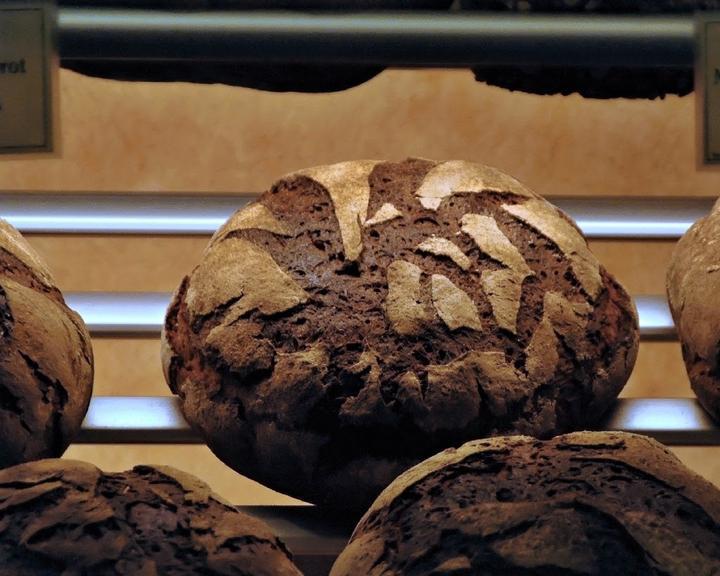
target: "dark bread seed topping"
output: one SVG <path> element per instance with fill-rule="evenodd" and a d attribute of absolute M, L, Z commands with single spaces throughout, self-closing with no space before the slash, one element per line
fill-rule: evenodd
<path fill-rule="evenodd" d="M 92 390 L 93 359 L 89 335 L 80 317 L 67 307 L 46 266 L 18 232 L 4 221 L 0 221 L 0 436 L 0 468 L 36 459 L 61 455 L 78 432 L 88 406 Z"/>
<path fill-rule="evenodd" d="M 637 351 L 637 319 L 629 297 L 598 263 L 574 224 L 563 214 L 511 178 L 491 168 L 464 162 L 407 161 L 398 163 L 352 162 L 302 171 L 282 179 L 256 203 L 236 213 L 214 236 L 201 263 L 179 288 L 166 318 L 164 360 L 170 387 L 182 398 L 187 419 L 202 431 L 212 449 L 233 467 L 274 487 L 317 502 L 338 497 L 344 507 L 355 498 L 334 493 L 333 484 L 355 467 L 367 470 L 368 493 L 356 490 L 364 503 L 390 480 L 383 468 L 396 472 L 440 449 L 479 436 L 511 432 L 546 436 L 587 426 L 604 412 L 626 382 Z"/>
<path fill-rule="evenodd" d="M 164 466 L 136 466 L 132 471 L 105 474 L 91 464 L 64 460 L 41 460 L 0 471 L 0 573 L 33 576 L 88 574 L 100 576 L 181 576 L 186 575 L 299 576 L 300 572 L 293 566 L 290 553 L 263 522 L 241 513 L 212 493 L 207 485 L 192 476 Z"/>
<path fill-rule="evenodd" d="M 485 576 L 525 575 L 682 576 L 707 576 L 720 573 L 720 491 L 682 465 L 664 446 L 648 438 L 629 434 L 584 432 L 560 436 L 545 442 L 526 437 L 506 437 L 468 443 L 436 455 L 401 475 L 381 494 L 357 526 L 349 544 L 334 565 L 331 576 L 396 574 L 406 576 L 481 574 Z"/>

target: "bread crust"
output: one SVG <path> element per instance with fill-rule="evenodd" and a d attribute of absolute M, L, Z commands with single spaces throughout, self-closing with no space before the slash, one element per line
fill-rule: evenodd
<path fill-rule="evenodd" d="M 385 489 L 358 524 L 349 543 L 332 567 L 331 576 L 369 575 L 462 575 L 549 574 L 621 576 L 633 575 L 706 576 L 720 572 L 720 490 L 685 467 L 670 451 L 652 439 L 632 434 L 603 432 L 581 432 L 560 436 L 546 442 L 519 436 L 472 441 L 456 449 L 445 450 L 404 473 Z"/>
<path fill-rule="evenodd" d="M 716 419 L 720 422 L 720 366 L 718 362 L 720 355 L 720 312 L 716 305 L 718 291 L 720 287 L 720 248 L 716 243 L 720 233 L 720 202 L 717 202 L 709 215 L 697 221 L 678 242 L 674 250 L 668 270 L 666 283 L 669 305 L 682 347 L 683 357 L 692 388 L 703 406 Z"/>
<path fill-rule="evenodd" d="M 263 522 L 240 512 L 212 492 L 207 485 L 191 475 L 166 466 L 137 466 L 126 472 L 106 473 L 85 462 L 49 459 L 16 466 L 0 471 L 0 509 L 3 513 L 0 528 L 0 575 L 46 576 L 76 574 L 91 574 L 99 576 L 190 576 L 197 575 L 300 576 L 287 549 Z"/>
<path fill-rule="evenodd" d="M 93 377 L 93 358 L 89 335 L 81 318 L 66 305 L 48 269 L 35 252 L 12 226 L 0 219 L 0 439 L 0 468 L 42 458 L 60 456 L 78 433 L 90 401 Z"/>

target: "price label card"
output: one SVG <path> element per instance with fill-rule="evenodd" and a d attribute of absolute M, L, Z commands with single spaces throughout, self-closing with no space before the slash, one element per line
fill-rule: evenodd
<path fill-rule="evenodd" d="M 53 152 L 53 66 L 56 61 L 53 44 L 55 20 L 54 6 L 49 2 L 38 1 L 16 2 L 7 2 L 3 0 L 0 4 L 0 153 L 9 154 Z"/>
<path fill-rule="evenodd" d="M 698 98 L 700 145 L 702 151 L 701 164 L 706 165 L 720 165 L 720 14 L 715 13 L 702 16 L 698 21 L 698 55 L 695 75 Z"/>

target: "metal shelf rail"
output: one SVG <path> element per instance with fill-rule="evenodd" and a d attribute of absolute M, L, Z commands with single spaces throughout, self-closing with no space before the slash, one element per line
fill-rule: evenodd
<path fill-rule="evenodd" d="M 181 60 L 223 61 L 371 64 L 400 67 L 465 67 L 473 65 L 523 65 L 605 67 L 671 67 L 692 69 L 694 62 L 694 22 L 692 16 L 628 16 L 588 15 L 552 16 L 466 12 L 458 13 L 308 13 L 275 11 L 267 12 L 175 12 L 66 7 L 59 10 L 59 47 L 62 61 Z"/>

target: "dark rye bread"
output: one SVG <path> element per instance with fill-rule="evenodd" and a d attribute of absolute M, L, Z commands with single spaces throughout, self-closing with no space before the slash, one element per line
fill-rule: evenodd
<path fill-rule="evenodd" d="M 401 162 L 356 161 L 304 170 L 281 179 L 256 202 L 235 213 L 212 239 L 199 266 L 182 282 L 170 306 L 165 323 L 163 359 L 167 382 L 181 400 L 184 414 L 222 460 L 240 472 L 281 491 L 336 509 L 362 511 L 398 473 L 437 451 L 485 435 L 514 432 L 543 437 L 588 426 L 605 412 L 622 388 L 634 364 L 638 341 L 637 318 L 631 299 L 591 254 L 584 239 L 569 218 L 512 178 L 491 168 L 462 161 L 409 160 Z"/>
<path fill-rule="evenodd" d="M 378 498 L 360 522 L 349 543 L 335 563 L 330 576 L 450 576 L 591 576 L 708 576 L 720 574 L 720 490 L 685 467 L 669 450 L 650 438 L 624 433 L 578 432 L 543 442 L 519 436 L 469 442 L 456 450 L 446 450 L 402 474 Z"/>
<path fill-rule="evenodd" d="M 263 522 L 241 513 L 212 493 L 208 486 L 193 476 L 165 466 L 136 466 L 133 470 L 120 473 L 104 473 L 93 465 L 84 462 L 50 459 L 16 466 L 0 472 L 0 576 L 68 576 L 72 575 L 113 576 L 300 576 L 287 549 Z"/>
<path fill-rule="evenodd" d="M 720 288 L 720 247 L 717 242 L 720 235 L 720 201 L 717 201 L 709 215 L 697 221 L 678 242 L 674 250 L 667 274 L 666 283 L 669 304 L 681 344 L 686 369 L 693 389 L 701 403 L 712 416 L 720 422 L 720 312 L 717 305 Z"/>
<path fill-rule="evenodd" d="M 601 68 L 541 67 L 535 66 L 513 67 L 500 67 L 482 66 L 473 69 L 477 80 L 500 87 L 543 95 L 552 94 L 567 95 L 576 92 L 588 98 L 661 98 L 668 94 L 685 95 L 694 90 L 693 68 Z M 627 14 L 659 14 L 688 13 L 698 10 L 720 10 L 720 0 L 461 0 L 462 9 L 563 14 L 574 13 Z"/>
<path fill-rule="evenodd" d="M 93 358 L 89 335 L 79 315 L 67 307 L 46 266 L 18 232 L 5 221 L 0 220 L 0 468 L 32 460 L 61 455 L 79 431 L 90 401 L 93 378 Z"/>
<path fill-rule="evenodd" d="M 383 68 L 379 66 L 312 65 L 298 62 L 265 64 L 257 63 L 202 61 L 198 62 L 168 61 L 149 61 L 136 61 L 97 62 L 89 61 L 63 61 L 62 66 L 90 76 L 130 81 L 172 82 L 177 81 L 207 84 L 219 83 L 277 92 L 331 92 L 345 90 L 366 82 L 381 72 Z M 418 9 L 431 9 L 440 10 L 448 8 L 452 0 L 161 0 L 60 0 L 59 5 L 190 11 L 197 10 L 267 10 L 271 9 L 292 10 L 337 10 L 386 9 L 395 10 Z"/>

